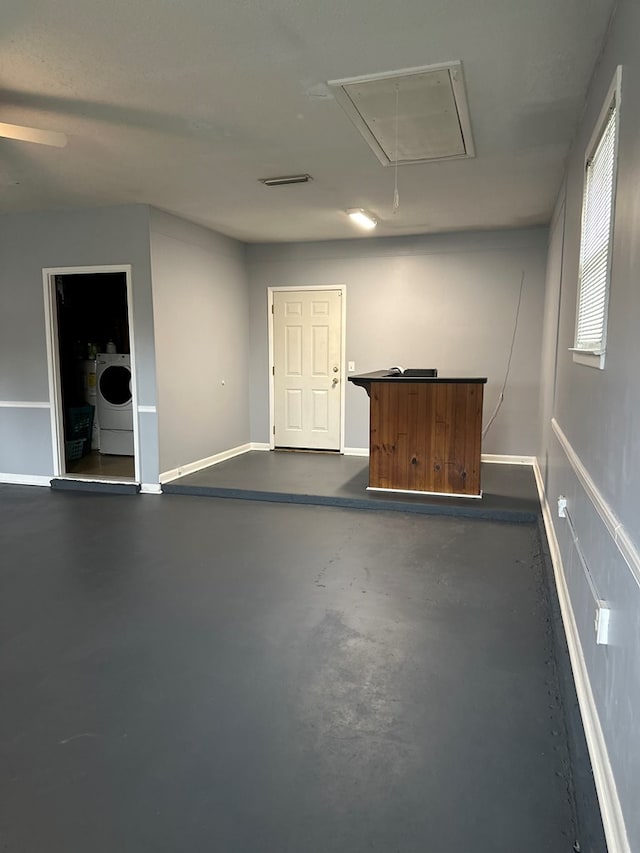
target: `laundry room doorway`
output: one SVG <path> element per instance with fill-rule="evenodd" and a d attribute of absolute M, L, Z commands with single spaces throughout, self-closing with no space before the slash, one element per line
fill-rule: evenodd
<path fill-rule="evenodd" d="M 139 482 L 137 411 L 131 299 L 131 268 L 127 266 L 44 269 L 44 280 L 52 433 L 54 456 L 54 476 L 80 480 L 98 480 L 110 482 Z"/>

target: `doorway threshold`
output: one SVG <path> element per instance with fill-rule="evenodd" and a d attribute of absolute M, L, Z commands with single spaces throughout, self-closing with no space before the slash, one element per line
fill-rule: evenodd
<path fill-rule="evenodd" d="M 56 490 L 90 492 L 98 492 L 116 494 L 138 494 L 140 491 L 140 484 L 134 481 L 130 481 L 111 479 L 96 479 L 58 476 L 51 479 L 51 488 Z"/>

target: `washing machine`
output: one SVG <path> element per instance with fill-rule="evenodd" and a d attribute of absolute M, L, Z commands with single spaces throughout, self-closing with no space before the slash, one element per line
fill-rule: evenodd
<path fill-rule="evenodd" d="M 96 363 L 96 400 L 98 419 L 100 430 L 100 454 L 134 455 L 133 420 L 130 355 L 118 353 L 98 353 Z"/>

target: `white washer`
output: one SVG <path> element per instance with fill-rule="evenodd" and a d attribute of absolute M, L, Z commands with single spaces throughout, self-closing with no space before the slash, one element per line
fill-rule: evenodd
<path fill-rule="evenodd" d="M 96 370 L 96 396 L 98 419 L 100 427 L 100 452 L 104 454 L 127 455 L 134 455 L 133 426 L 133 417 L 130 358 L 129 354 L 111 353 L 99 353 L 97 357 Z"/>

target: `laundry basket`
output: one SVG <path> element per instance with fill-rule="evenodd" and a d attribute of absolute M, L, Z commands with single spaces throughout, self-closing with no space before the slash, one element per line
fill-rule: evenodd
<path fill-rule="evenodd" d="M 79 439 L 77 440 L 65 441 L 65 457 L 68 462 L 80 459 L 84 454 L 84 448 L 86 443 L 84 439 Z"/>
<path fill-rule="evenodd" d="M 92 428 L 94 416 L 94 406 L 88 404 L 87 406 L 73 407 L 67 409 L 65 452 L 66 459 L 70 461 L 80 458 L 90 452 Z"/>

